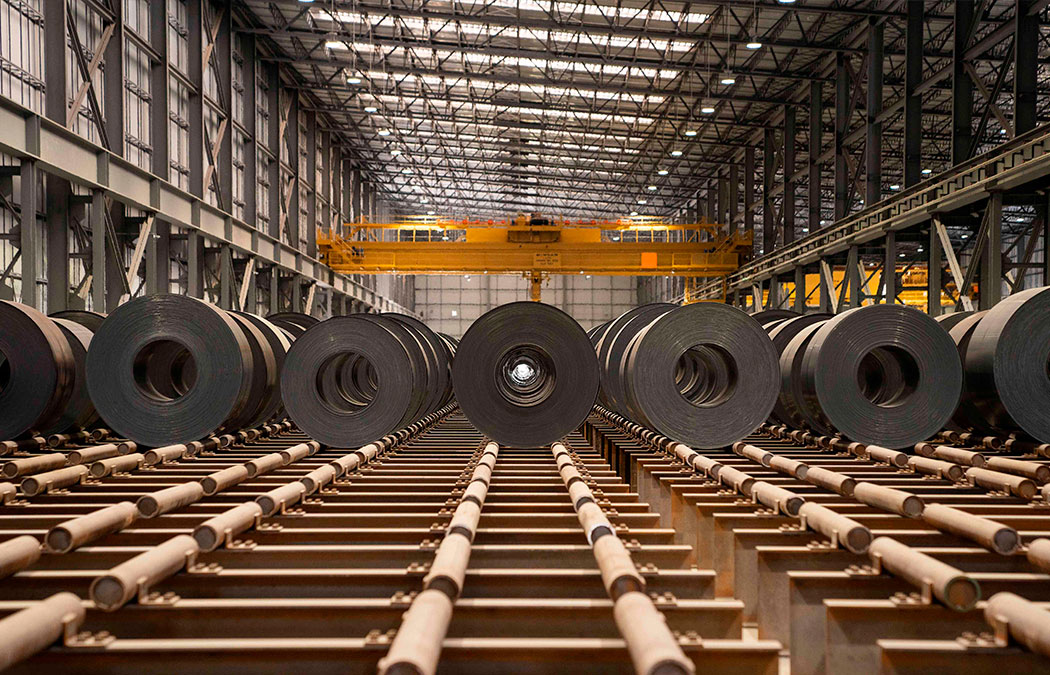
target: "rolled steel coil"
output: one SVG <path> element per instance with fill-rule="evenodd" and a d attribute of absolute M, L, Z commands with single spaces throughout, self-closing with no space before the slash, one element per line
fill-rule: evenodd
<path fill-rule="evenodd" d="M 932 436 L 945 425 L 958 403 L 962 384 L 962 370 L 958 354 L 950 337 L 926 314 L 902 305 L 874 305 L 852 309 L 820 323 L 809 338 L 797 372 L 791 371 L 791 377 L 800 377 L 801 403 L 810 418 L 820 422 L 814 430 L 823 433 L 834 430 L 852 440 L 896 449 L 909 447 Z"/>
<path fill-rule="evenodd" d="M 785 319 L 792 319 L 801 315 L 797 312 L 792 310 L 782 309 L 768 309 L 758 311 L 751 314 L 752 318 L 764 326 L 771 323 Z"/>
<path fill-rule="evenodd" d="M 72 321 L 85 327 L 93 333 L 97 332 L 102 323 L 107 318 L 105 314 L 90 311 L 80 310 L 62 310 L 50 314 L 49 316 L 54 319 L 58 318 Z"/>
<path fill-rule="evenodd" d="M 1050 367 L 1048 363 L 1048 346 L 1050 341 L 1050 286 L 1014 293 L 985 313 L 976 324 L 964 349 L 967 395 L 979 422 L 988 428 L 1004 432 L 1020 432 L 1041 442 L 1050 442 Z"/>
<path fill-rule="evenodd" d="M 777 354 L 778 362 L 791 341 L 806 328 L 822 322 L 833 316 L 832 314 L 820 313 L 814 313 L 775 321 L 765 325 L 764 327 L 769 335 Z M 798 427 L 800 422 L 786 408 L 781 396 L 778 395 L 770 418 L 773 423 L 780 423 Z"/>
<path fill-rule="evenodd" d="M 711 303 L 695 303 L 663 312 L 639 330 L 632 339 L 621 368 L 610 374 L 617 378 L 625 394 L 625 415 L 671 438 L 695 448 L 714 448 L 727 446 L 749 434 L 769 416 L 776 398 L 778 370 L 775 348 L 759 323 L 740 310 L 730 306 Z"/>
<path fill-rule="evenodd" d="M 426 359 L 414 330 L 392 318 L 376 315 L 359 314 L 331 318 L 306 330 L 289 349 L 281 379 L 281 390 L 287 412 L 297 425 L 314 439 L 333 447 L 357 447 L 388 434 L 433 411 L 425 407 L 429 392 L 437 389 L 429 381 Z"/>
<path fill-rule="evenodd" d="M 269 315 L 265 318 L 272 323 L 288 331 L 294 339 L 299 337 L 309 328 L 320 323 L 320 320 L 312 316 L 306 314 L 295 312 L 282 312 Z"/>
<path fill-rule="evenodd" d="M 944 330 L 949 331 L 966 318 L 974 314 L 974 311 L 959 311 L 948 314 L 943 314 L 935 318 L 937 322 Z"/>
<path fill-rule="evenodd" d="M 74 382 L 59 418 L 51 427 L 41 430 L 43 434 L 48 435 L 87 429 L 95 426 L 99 417 L 89 395 L 86 380 L 86 360 L 93 334 L 89 329 L 78 323 L 62 318 L 52 318 L 67 340 L 73 355 L 74 369 Z"/>
<path fill-rule="evenodd" d="M 259 327 L 245 316 L 232 312 L 226 312 L 227 316 L 233 319 L 243 333 L 248 344 L 251 357 L 249 367 L 251 376 L 246 401 L 239 411 L 226 420 L 224 426 L 229 429 L 253 428 L 268 421 L 267 411 L 272 411 L 279 398 L 279 374 L 275 355 L 270 342 Z"/>
<path fill-rule="evenodd" d="M 155 447 L 197 440 L 213 433 L 230 430 L 230 422 L 242 419 L 252 399 L 254 373 L 251 345 L 240 325 L 228 313 L 201 300 L 178 295 L 155 295 L 133 299 L 110 314 L 93 339 L 87 362 L 87 378 L 90 395 L 103 419 L 118 433 L 144 446 Z"/>
<path fill-rule="evenodd" d="M 626 401 L 620 374 L 626 366 L 626 357 L 632 340 L 642 329 L 656 318 L 676 308 L 676 305 L 665 303 L 652 303 L 633 308 L 625 312 L 612 321 L 608 323 L 595 345 L 600 371 L 600 398 L 607 407 L 622 412 L 626 410 Z"/>
<path fill-rule="evenodd" d="M 69 341 L 57 324 L 42 313 L 28 306 L 8 301 L 0 301 L 0 440 L 13 440 L 29 433 L 39 433 L 52 429 L 61 422 L 76 383 L 76 366 L 75 357 Z"/>
<path fill-rule="evenodd" d="M 455 396 L 464 414 L 483 433 L 501 445 L 513 447 L 530 447 L 548 444 L 565 436 L 585 420 L 595 402 L 599 380 L 597 359 L 587 335 L 575 320 L 557 308 L 536 302 L 518 302 L 494 308 L 471 325 L 461 340 L 452 368 Z"/>
<path fill-rule="evenodd" d="M 276 370 L 276 378 L 272 393 L 272 397 L 264 401 L 259 411 L 255 422 L 250 422 L 245 426 L 254 427 L 276 418 L 283 416 L 283 406 L 280 394 L 279 379 L 284 367 L 287 352 L 294 339 L 283 329 L 264 318 L 245 312 L 235 312 L 235 314 L 251 323 L 257 328 L 269 345 L 274 358 Z"/>
<path fill-rule="evenodd" d="M 422 345 L 433 368 L 432 374 L 428 383 L 437 394 L 436 403 L 427 407 L 428 411 L 433 411 L 450 401 L 453 396 L 451 381 L 451 364 L 455 349 L 424 323 L 415 317 L 396 313 L 385 313 L 382 315 L 404 325 L 414 331 L 422 340 Z"/>

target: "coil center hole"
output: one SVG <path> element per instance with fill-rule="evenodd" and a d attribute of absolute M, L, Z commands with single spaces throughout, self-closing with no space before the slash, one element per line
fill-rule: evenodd
<path fill-rule="evenodd" d="M 894 407 L 903 404 L 915 391 L 919 382 L 919 367 L 914 357 L 904 349 L 892 346 L 874 348 L 863 356 L 858 366 L 857 379 L 862 395 L 874 404 L 883 407 Z"/>
<path fill-rule="evenodd" d="M 536 405 L 546 399 L 554 389 L 555 373 L 553 362 L 546 351 L 536 346 L 530 345 L 515 347 L 504 354 L 498 362 L 496 377 L 497 388 L 503 397 L 515 405 L 524 406 Z"/>
<path fill-rule="evenodd" d="M 379 381 L 373 364 L 363 355 L 353 352 L 335 354 L 324 362 L 317 372 L 316 387 L 320 399 L 333 408 L 346 412 L 356 412 L 362 410 L 372 403 L 379 389 Z"/>
<path fill-rule="evenodd" d="M 176 341 L 164 339 L 151 342 L 142 347 L 136 355 L 133 362 L 133 373 L 135 382 L 139 390 L 146 396 L 158 401 L 174 401 L 186 395 L 193 387 L 197 378 L 197 367 L 194 357 L 184 345 Z"/>
<path fill-rule="evenodd" d="M 676 362 L 674 378 L 679 392 L 690 404 L 699 407 L 710 407 L 719 405 L 732 396 L 737 384 L 738 372 L 736 361 L 730 353 L 720 346 L 711 344 L 697 344 L 684 351 Z"/>

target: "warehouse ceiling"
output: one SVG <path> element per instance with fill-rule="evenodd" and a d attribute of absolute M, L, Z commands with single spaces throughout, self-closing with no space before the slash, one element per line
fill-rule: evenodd
<path fill-rule="evenodd" d="M 705 182 L 734 164 L 742 168 L 745 147 L 760 146 L 765 128 L 782 128 L 785 105 L 809 104 L 812 82 L 821 83 L 824 154 L 833 147 L 836 55 L 844 55 L 850 77 L 851 103 L 848 148 L 862 165 L 867 28 L 872 21 L 885 25 L 883 164 L 884 193 L 903 183 L 901 159 L 905 34 L 905 2 L 830 0 L 705 2 L 512 0 L 461 2 L 416 0 L 313 2 L 247 0 L 239 9 L 240 28 L 266 37 L 271 59 L 286 63 L 285 79 L 356 151 L 360 162 L 397 212 L 483 217 L 530 209 L 577 218 L 621 217 L 636 212 L 672 217 Z M 924 26 L 923 167 L 934 172 L 949 166 L 953 2 L 927 2 Z M 1013 0 L 978 2 L 985 11 L 973 34 L 970 64 L 993 100 L 1011 91 L 1009 75 L 997 76 L 1010 60 Z M 808 145 L 808 107 L 798 108 L 795 143 L 801 169 Z M 992 113 L 978 145 L 991 145 L 1013 132 Z M 795 208 L 806 213 L 803 178 Z M 828 195 L 822 200 L 831 219 L 831 180 L 826 178 Z"/>

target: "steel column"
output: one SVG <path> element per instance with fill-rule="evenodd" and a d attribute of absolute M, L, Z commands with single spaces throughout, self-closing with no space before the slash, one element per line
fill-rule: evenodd
<path fill-rule="evenodd" d="M 783 160 L 784 190 L 782 205 L 783 221 L 783 235 L 781 239 L 781 244 L 787 244 L 795 240 L 795 153 L 796 115 L 794 106 L 784 106 Z"/>
<path fill-rule="evenodd" d="M 921 149 L 922 141 L 922 97 L 917 91 L 923 81 L 924 1 L 920 0 L 909 0 L 907 4 L 907 14 L 905 30 L 905 87 L 904 110 L 904 187 L 909 187 L 920 182 L 922 165 Z"/>
<path fill-rule="evenodd" d="M 836 53 L 836 60 L 835 83 L 836 87 L 835 102 L 834 151 L 834 219 L 838 220 L 845 217 L 849 209 L 848 201 L 850 177 L 846 154 L 845 140 L 848 132 L 850 104 L 850 95 L 851 85 L 846 64 L 847 55 L 843 53 Z"/>
<path fill-rule="evenodd" d="M 168 12 L 166 6 L 153 8 L 149 18 L 149 27 L 150 45 L 159 59 L 150 63 L 150 144 L 152 148 L 151 161 L 151 172 L 167 180 L 170 174 L 169 138 L 170 128 L 169 112 L 170 108 L 169 93 L 168 21 Z"/>
<path fill-rule="evenodd" d="M 861 290 L 862 281 L 859 266 L 859 251 L 858 246 L 854 245 L 849 248 L 843 284 L 848 281 L 849 293 L 847 306 L 851 308 L 859 307 L 862 303 Z"/>
<path fill-rule="evenodd" d="M 822 82 L 813 80 L 810 84 L 809 109 L 809 137 L 808 160 L 809 165 L 808 190 L 808 221 L 807 226 L 810 232 L 814 232 L 820 227 L 821 215 L 821 166 L 819 157 L 822 153 L 823 115 Z"/>
<path fill-rule="evenodd" d="M 92 257 L 91 272 L 92 276 L 91 285 L 92 309 L 98 313 L 107 313 L 107 265 L 106 244 L 105 197 L 102 189 L 93 189 L 89 209 L 89 224 L 91 235 L 91 251 Z"/>
<path fill-rule="evenodd" d="M 774 250 L 776 242 L 772 188 L 774 183 L 775 163 L 774 132 L 770 127 L 764 130 L 763 159 L 763 243 L 761 252 L 768 254 Z"/>
<path fill-rule="evenodd" d="M 882 277 L 882 284 L 884 291 L 885 304 L 896 304 L 896 299 L 898 292 L 896 277 L 896 268 L 898 256 L 896 241 L 896 232 L 891 230 L 886 235 L 884 245 L 884 257 Z"/>
<path fill-rule="evenodd" d="M 734 232 L 739 231 L 740 227 L 739 221 L 739 167 L 736 163 L 730 166 L 729 180 L 728 207 L 728 217 L 729 231 Z"/>
<path fill-rule="evenodd" d="M 190 231 L 187 235 L 187 295 L 200 299 L 204 298 L 203 260 L 204 252 L 203 247 L 204 243 L 203 238 L 198 232 Z"/>
<path fill-rule="evenodd" d="M 794 301 L 793 310 L 801 314 L 805 312 L 806 306 L 806 278 L 804 266 L 799 265 L 794 268 Z"/>
<path fill-rule="evenodd" d="M 1039 17 L 1028 16 L 1036 0 L 1016 0 L 1014 23 L 1015 42 L 1014 57 L 1014 130 L 1016 134 L 1020 135 L 1035 128 L 1037 124 L 1037 80 L 1039 65 Z"/>
<path fill-rule="evenodd" d="M 267 167 L 268 195 L 269 236 L 278 241 L 283 241 L 284 237 L 281 228 L 282 213 L 284 208 L 281 163 L 281 122 L 280 79 L 277 65 L 264 65 L 267 85 L 267 98 L 269 117 L 267 138 L 265 142 L 270 155 L 270 161 Z"/>
<path fill-rule="evenodd" d="M 952 126 L 951 153 L 953 166 L 969 159 L 974 141 L 972 123 L 974 100 L 974 85 L 965 68 L 965 53 L 969 46 L 974 27 L 975 3 L 971 0 L 961 0 L 955 3 L 952 68 Z"/>
<path fill-rule="evenodd" d="M 194 90 L 190 92 L 188 106 L 189 112 L 188 116 L 189 128 L 188 139 L 189 169 L 189 193 L 203 199 L 205 194 L 204 177 L 204 148 L 203 41 L 202 0 L 186 0 L 187 23 L 188 27 L 187 45 L 188 63 L 187 67 L 190 83 Z"/>
<path fill-rule="evenodd" d="M 882 124 L 879 120 L 882 111 L 884 24 L 871 17 L 868 28 L 868 57 L 866 123 L 865 168 L 866 177 L 865 206 L 873 205 L 881 199 L 881 178 Z"/>
<path fill-rule="evenodd" d="M 258 184 L 257 147 L 258 141 L 256 91 L 257 68 L 261 67 L 257 60 L 256 38 L 251 35 L 237 34 L 242 58 L 242 90 L 243 116 L 240 121 L 248 133 L 243 160 L 244 165 L 242 176 L 243 219 L 258 229 L 258 213 L 257 196 Z"/>
<path fill-rule="evenodd" d="M 20 265 L 22 288 L 21 302 L 35 308 L 41 308 L 36 291 L 38 272 L 37 259 L 41 244 L 41 228 L 37 218 L 39 197 L 39 179 L 35 161 L 23 159 L 20 164 L 20 204 L 21 212 L 20 221 L 19 248 L 21 252 Z"/>
<path fill-rule="evenodd" d="M 124 15 L 123 1 L 115 1 L 108 4 L 114 24 L 113 33 L 106 47 L 104 59 L 105 66 L 103 74 L 103 110 L 106 132 L 110 145 L 109 150 L 121 157 L 125 156 L 124 132 L 125 114 L 124 104 L 125 84 L 125 68 L 124 53 L 125 43 L 123 15 Z"/>
<path fill-rule="evenodd" d="M 755 150 L 753 146 L 749 146 L 745 148 L 744 157 L 744 226 L 745 232 L 753 235 L 754 231 L 755 173 Z"/>
<path fill-rule="evenodd" d="M 929 234 L 927 244 L 928 255 L 927 260 L 927 274 L 928 278 L 927 291 L 928 296 L 927 303 L 927 313 L 935 318 L 941 314 L 941 304 L 940 300 L 942 283 L 942 244 L 933 224 L 929 222 Z"/>
<path fill-rule="evenodd" d="M 987 208 L 987 238 L 982 254 L 979 282 L 979 309 L 984 310 L 990 309 L 1002 299 L 1002 192 L 992 192 L 989 197 Z"/>

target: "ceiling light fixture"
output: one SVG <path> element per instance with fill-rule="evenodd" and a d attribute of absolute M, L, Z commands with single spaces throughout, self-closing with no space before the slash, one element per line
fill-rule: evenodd
<path fill-rule="evenodd" d="M 750 50 L 756 50 L 762 48 L 763 44 L 759 41 L 753 38 L 745 44 L 745 47 Z"/>
<path fill-rule="evenodd" d="M 719 80 L 722 85 L 732 85 L 736 83 L 736 79 L 735 75 L 732 71 L 728 70 L 722 73 Z"/>
<path fill-rule="evenodd" d="M 920 172 L 924 175 L 928 175 L 932 174 L 932 169 L 927 168 L 923 168 Z"/>
<path fill-rule="evenodd" d="M 356 85 L 362 82 L 361 78 L 357 76 L 347 76 L 347 83 L 352 85 Z"/>
<path fill-rule="evenodd" d="M 638 204 L 643 205 L 647 204 L 647 200 L 643 199 L 636 200 Z"/>
<path fill-rule="evenodd" d="M 377 132 L 379 136 L 389 136 L 392 132 L 388 129 L 382 129 Z"/>
<path fill-rule="evenodd" d="M 688 137 L 693 137 L 697 135 L 698 131 L 690 129 L 691 130 L 688 130 L 684 131 L 684 135 Z"/>
<path fill-rule="evenodd" d="M 683 152 L 680 150 L 675 149 L 677 150 L 672 150 L 670 154 L 674 157 L 678 157 L 682 156 Z"/>
<path fill-rule="evenodd" d="M 373 113 L 377 112 L 378 108 L 374 106 L 367 106 L 362 110 L 367 113 Z"/>
<path fill-rule="evenodd" d="M 700 112 L 704 114 L 714 114 L 715 110 L 714 104 L 708 101 L 701 102 Z"/>
<path fill-rule="evenodd" d="M 665 169 L 662 169 L 658 171 L 658 175 L 663 176 L 669 175 L 669 171 Z"/>

